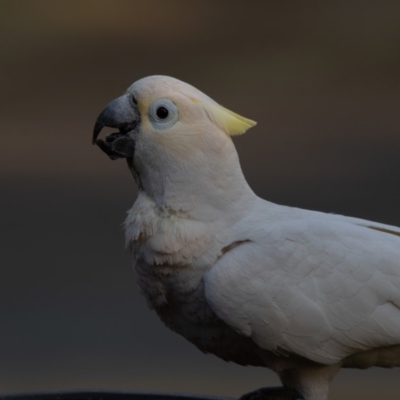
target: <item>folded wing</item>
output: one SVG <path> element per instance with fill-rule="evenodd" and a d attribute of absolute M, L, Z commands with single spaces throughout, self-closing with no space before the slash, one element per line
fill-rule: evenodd
<path fill-rule="evenodd" d="M 253 222 L 242 222 L 243 226 L 235 229 L 243 233 L 242 244 L 223 255 L 205 277 L 207 299 L 218 316 L 242 334 L 250 337 L 261 347 L 279 354 L 296 354 L 324 364 L 331 364 L 360 352 L 400 344 L 400 229 L 367 221 L 301 210 L 291 211 L 286 215 L 283 207 L 278 218 L 265 220 L 255 217 Z"/>

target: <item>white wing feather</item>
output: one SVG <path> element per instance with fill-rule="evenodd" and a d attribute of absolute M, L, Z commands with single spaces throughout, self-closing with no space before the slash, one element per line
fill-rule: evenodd
<path fill-rule="evenodd" d="M 246 241 L 223 255 L 205 277 L 207 299 L 218 316 L 242 334 L 250 337 L 261 347 L 279 354 L 296 354 L 324 364 L 332 364 L 359 352 L 400 343 L 400 228 L 357 219 L 273 205 L 265 202 L 257 205 L 249 218 L 233 227 L 237 240 Z"/>

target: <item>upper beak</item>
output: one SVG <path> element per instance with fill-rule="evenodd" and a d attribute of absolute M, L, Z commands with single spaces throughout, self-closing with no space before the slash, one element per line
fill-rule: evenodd
<path fill-rule="evenodd" d="M 132 149 L 127 147 L 133 147 L 132 139 L 127 138 L 127 133 L 133 131 L 139 122 L 140 116 L 132 94 L 126 94 L 111 101 L 100 114 L 96 121 L 93 132 L 92 143 L 95 144 L 95 143 L 113 159 L 118 158 L 131 156 Z M 118 128 L 119 132 L 108 135 L 105 140 L 97 139 L 103 127 L 111 127 Z"/>

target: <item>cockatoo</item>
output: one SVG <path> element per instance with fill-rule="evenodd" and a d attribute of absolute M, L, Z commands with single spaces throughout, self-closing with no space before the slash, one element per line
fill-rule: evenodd
<path fill-rule="evenodd" d="M 255 122 L 228 110 L 189 84 L 167 76 L 150 76 L 137 81 L 102 111 L 95 124 L 93 140 L 112 159 L 125 158 L 138 187 L 138 196 L 125 221 L 126 241 L 131 248 L 139 286 L 150 306 L 167 326 L 190 341 L 202 351 L 242 365 L 265 366 L 278 374 L 283 386 L 276 388 L 263 388 L 243 396 L 244 399 L 289 399 L 326 400 L 330 382 L 340 368 L 394 367 L 400 365 L 400 228 L 364 220 L 278 205 L 259 198 L 246 183 L 232 139 L 254 126 Z M 104 141 L 97 137 L 104 126 L 119 128 L 117 132 L 108 135 Z"/>

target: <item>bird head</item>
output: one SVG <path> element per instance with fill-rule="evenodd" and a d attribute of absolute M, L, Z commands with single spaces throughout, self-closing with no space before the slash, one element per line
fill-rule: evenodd
<path fill-rule="evenodd" d="M 93 140 L 111 159 L 126 158 L 138 185 L 143 190 L 158 203 L 171 206 L 171 202 L 179 203 L 177 208 L 186 209 L 194 201 L 216 192 L 223 191 L 233 185 L 239 186 L 243 178 L 238 159 L 231 137 L 242 134 L 257 123 L 225 108 L 191 85 L 170 77 L 162 76 L 150 76 L 137 81 L 129 87 L 125 94 L 110 102 L 99 116 L 94 127 Z M 98 138 L 101 130 L 105 126 L 117 128 L 118 132 L 109 134 L 104 140 Z"/>

